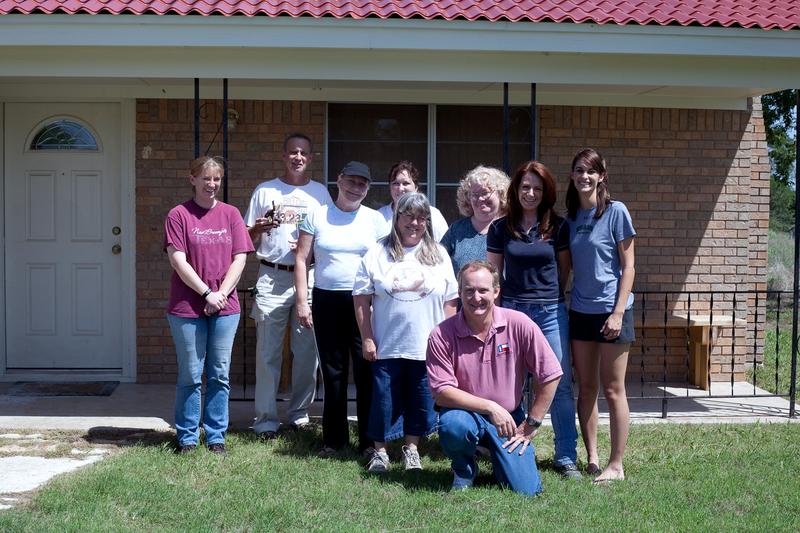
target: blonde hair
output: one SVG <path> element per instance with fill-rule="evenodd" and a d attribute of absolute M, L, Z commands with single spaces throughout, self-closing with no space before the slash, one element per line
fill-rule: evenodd
<path fill-rule="evenodd" d="M 206 169 L 213 168 L 217 168 L 224 175 L 225 170 L 224 161 L 222 157 L 201 156 L 190 163 L 190 174 L 194 177 L 199 177 Z"/>
<path fill-rule="evenodd" d="M 502 171 L 496 168 L 478 165 L 467 173 L 461 181 L 457 190 L 457 205 L 460 213 L 466 217 L 470 217 L 474 214 L 470 199 L 470 190 L 474 184 L 480 185 L 497 194 L 499 201 L 499 215 L 505 214 L 507 207 L 507 191 L 510 181 L 507 175 Z"/>

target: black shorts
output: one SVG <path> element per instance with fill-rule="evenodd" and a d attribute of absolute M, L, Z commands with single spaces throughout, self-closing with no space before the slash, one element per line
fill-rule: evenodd
<path fill-rule="evenodd" d="M 569 325 L 570 339 L 575 340 L 595 342 L 624 344 L 634 342 L 635 336 L 633 321 L 633 308 L 626 310 L 623 315 L 622 324 L 620 334 L 616 339 L 606 339 L 603 335 L 601 331 L 605 322 L 611 313 L 588 314 L 570 310 L 569 315 Z"/>

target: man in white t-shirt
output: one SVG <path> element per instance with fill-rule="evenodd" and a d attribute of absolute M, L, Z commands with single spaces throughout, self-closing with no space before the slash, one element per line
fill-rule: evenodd
<path fill-rule="evenodd" d="M 257 338 L 256 353 L 256 380 L 254 433 L 265 439 L 275 438 L 280 425 L 277 409 L 276 396 L 280 379 L 284 336 L 288 325 L 290 329 L 290 344 L 293 356 L 291 396 L 283 419 L 290 428 L 297 428 L 309 423 L 308 408 L 313 401 L 316 388 L 317 354 L 313 330 L 304 328 L 298 323 L 295 307 L 295 291 L 293 275 L 298 228 L 309 212 L 321 205 L 331 203 L 331 198 L 325 186 L 308 178 L 307 173 L 312 157 L 312 141 L 303 133 L 293 133 L 285 139 L 282 159 L 285 166 L 285 175 L 261 183 L 253 193 L 245 218 L 260 264 L 257 292 L 251 314 L 256 323 Z M 311 286 L 309 282 L 309 302 Z"/>

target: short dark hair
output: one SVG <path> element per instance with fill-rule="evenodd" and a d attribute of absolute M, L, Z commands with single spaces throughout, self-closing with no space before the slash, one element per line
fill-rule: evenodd
<path fill-rule="evenodd" d="M 493 264 L 487 261 L 479 260 L 472 260 L 462 266 L 458 273 L 458 291 L 460 296 L 463 283 L 463 273 L 470 271 L 475 271 L 483 269 L 488 271 L 492 276 L 492 285 L 495 289 L 500 288 L 500 279 L 498 270 Z"/>
<path fill-rule="evenodd" d="M 420 172 L 419 171 L 412 162 L 406 160 L 402 160 L 392 166 L 388 174 L 388 181 L 390 185 L 394 180 L 402 171 L 406 171 L 413 183 L 417 186 L 419 185 Z"/>
<path fill-rule="evenodd" d="M 285 139 L 283 145 L 283 150 L 285 153 L 288 148 L 289 141 L 293 139 L 302 139 L 308 142 L 310 147 L 310 151 L 314 152 L 313 151 L 313 142 L 310 137 L 305 134 L 301 132 L 293 132 L 288 135 Z"/>

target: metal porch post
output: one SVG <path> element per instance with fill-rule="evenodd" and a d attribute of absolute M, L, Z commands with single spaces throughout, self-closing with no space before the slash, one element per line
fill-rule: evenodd
<path fill-rule="evenodd" d="M 536 123 L 536 94 L 537 88 L 536 83 L 531 83 L 530 106 L 530 134 L 531 138 L 530 155 L 531 160 L 538 160 L 537 154 Z"/>
<path fill-rule="evenodd" d="M 510 174 L 509 138 L 510 118 L 509 114 L 508 87 L 508 82 L 503 83 L 503 169 L 506 174 Z"/>
<path fill-rule="evenodd" d="M 200 99 L 199 78 L 195 78 L 194 81 L 194 159 L 198 158 L 200 155 Z"/>
<path fill-rule="evenodd" d="M 228 153 L 228 78 L 223 78 L 223 110 L 222 115 L 223 137 L 223 155 L 224 175 L 225 177 L 223 181 L 223 202 L 228 203 L 228 188 L 229 176 Z"/>
<path fill-rule="evenodd" d="M 795 136 L 796 146 L 795 169 L 795 215 L 794 238 L 794 261 L 792 339 L 790 398 L 789 415 L 791 419 L 796 416 L 795 408 L 796 394 L 798 343 L 798 307 L 800 264 L 800 142 L 800 117 L 798 113 L 800 109 L 800 89 L 795 89 L 796 98 L 795 111 Z"/>

